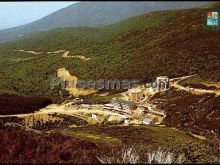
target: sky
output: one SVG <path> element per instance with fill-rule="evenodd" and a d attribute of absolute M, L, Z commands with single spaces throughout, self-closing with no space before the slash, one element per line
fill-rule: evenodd
<path fill-rule="evenodd" d="M 43 1 L 39 2 L 0 2 L 0 30 L 4 29 L 17 26 L 26 24 L 37 20 L 55 11 L 68 6 L 72 4 L 79 2 L 77 1 L 53 1 L 48 2 Z"/>

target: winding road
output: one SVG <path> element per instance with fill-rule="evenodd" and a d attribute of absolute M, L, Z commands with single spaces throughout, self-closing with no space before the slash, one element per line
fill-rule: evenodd
<path fill-rule="evenodd" d="M 175 82 L 171 83 L 171 87 L 172 86 L 177 89 L 183 90 L 187 92 L 189 92 L 195 95 L 211 94 L 216 94 L 214 95 L 219 96 L 220 94 L 220 90 L 211 90 L 196 88 L 189 87 L 185 87 L 179 84 L 179 82 L 185 79 L 196 75 L 192 75 L 190 76 L 186 76 L 178 78 L 172 79 L 171 78 L 171 82 L 173 81 Z M 178 81 L 175 81 L 176 80 Z"/>

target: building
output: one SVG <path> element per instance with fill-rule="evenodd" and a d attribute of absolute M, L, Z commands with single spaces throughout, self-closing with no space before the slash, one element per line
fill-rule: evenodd
<path fill-rule="evenodd" d="M 138 111 L 139 112 L 143 114 L 146 113 L 150 113 L 155 115 L 164 117 L 166 116 L 166 112 L 163 110 L 159 109 L 156 105 L 147 103 L 147 104 L 138 105 L 137 109 Z"/>
<path fill-rule="evenodd" d="M 143 114 L 148 112 L 148 108 L 144 106 L 141 105 L 137 107 L 137 111 L 141 113 L 142 114 Z"/>
<path fill-rule="evenodd" d="M 114 109 L 118 109 L 122 110 L 126 112 L 130 112 L 129 113 L 131 112 L 132 103 L 129 101 L 124 100 L 120 99 L 114 99 L 113 98 L 112 103 L 114 107 Z"/>
<path fill-rule="evenodd" d="M 140 100 L 144 99 L 144 95 L 143 91 L 139 88 L 131 88 L 133 89 L 129 89 L 129 97 L 130 97 L 132 101 L 136 102 Z"/>
<path fill-rule="evenodd" d="M 145 118 L 142 123 L 143 124 L 148 125 L 152 123 L 152 120 L 147 118 Z"/>
<path fill-rule="evenodd" d="M 157 110 L 156 109 L 156 105 L 152 104 L 147 104 L 147 107 L 149 111 Z"/>
<path fill-rule="evenodd" d="M 125 125 L 129 125 L 132 119 L 133 118 L 127 117 L 125 118 L 124 119 L 124 123 Z"/>
<path fill-rule="evenodd" d="M 111 103 L 112 104 L 104 104 L 103 108 L 106 110 L 108 110 L 122 114 L 130 114 L 131 112 L 132 103 L 129 101 L 124 100 L 120 99 L 113 99 Z"/>
<path fill-rule="evenodd" d="M 159 91 L 167 91 L 165 90 L 169 89 L 169 78 L 166 76 L 159 76 L 161 77 L 156 77 L 157 89 Z"/>
<path fill-rule="evenodd" d="M 98 120 L 97 115 L 96 114 L 92 114 L 92 119 L 97 120 Z"/>
<path fill-rule="evenodd" d="M 160 92 L 168 90 L 170 87 L 169 82 L 169 78 L 166 76 L 158 76 L 160 77 L 156 77 L 156 81 L 152 83 L 151 84 L 150 91 L 155 92 Z"/>
<path fill-rule="evenodd" d="M 114 105 L 112 104 L 104 104 L 103 108 L 107 110 L 112 110 L 114 107 Z"/>

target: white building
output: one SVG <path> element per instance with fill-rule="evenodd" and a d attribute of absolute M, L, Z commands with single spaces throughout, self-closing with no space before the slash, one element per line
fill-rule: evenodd
<path fill-rule="evenodd" d="M 143 124 L 148 125 L 152 123 L 152 120 L 147 118 L 146 117 L 143 121 Z"/>
<path fill-rule="evenodd" d="M 95 120 L 99 120 L 98 119 L 96 114 L 92 114 L 92 118 Z"/>
<path fill-rule="evenodd" d="M 160 92 L 168 90 L 170 87 L 169 82 L 169 78 L 166 76 L 158 76 L 160 77 L 156 77 L 156 81 L 151 84 L 150 91 L 150 92 L 154 93 L 152 92 Z"/>

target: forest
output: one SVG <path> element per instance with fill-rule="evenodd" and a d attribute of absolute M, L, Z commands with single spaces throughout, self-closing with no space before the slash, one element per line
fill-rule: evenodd
<path fill-rule="evenodd" d="M 57 102 L 60 98 L 58 90 L 50 90 L 50 78 L 56 76 L 57 69 L 64 67 L 69 70 L 71 74 L 85 80 L 90 79 L 96 80 L 99 79 L 115 79 L 120 80 L 125 79 L 132 80 L 136 79 L 143 83 L 154 81 L 156 76 L 166 75 L 171 78 L 176 77 L 216 70 L 220 67 L 220 59 L 216 48 L 220 41 L 220 35 L 219 31 L 213 31 L 205 30 L 203 26 L 203 12 L 207 10 L 202 9 L 191 9 L 179 10 L 159 11 L 141 15 L 113 24 L 104 26 L 96 27 L 63 28 L 40 32 L 31 33 L 21 40 L 11 41 L 0 44 L 0 76 L 1 80 L 0 85 L 0 94 L 8 93 L 31 96 L 35 95 L 49 97 L 53 102 Z M 74 58 L 62 58 L 62 53 L 56 54 L 46 54 L 47 51 L 66 50 L 70 51 L 69 55 L 82 55 L 92 59 L 87 61 Z M 20 49 L 43 52 L 43 54 L 34 55 L 23 52 L 19 52 Z"/>

